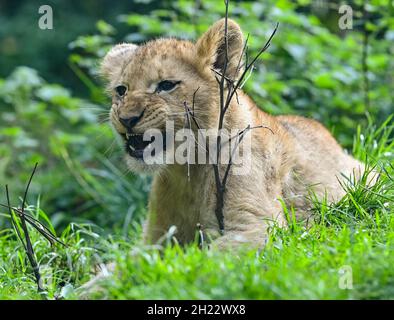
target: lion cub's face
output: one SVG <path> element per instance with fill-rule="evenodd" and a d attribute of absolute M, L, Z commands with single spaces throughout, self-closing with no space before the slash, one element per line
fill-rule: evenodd
<path fill-rule="evenodd" d="M 110 115 L 112 125 L 125 141 L 125 148 L 129 167 L 135 171 L 152 171 L 164 165 L 154 165 L 146 163 L 144 155 L 157 137 L 149 139 L 143 134 L 148 132 L 162 133 L 163 141 L 163 150 L 155 150 L 153 156 L 160 157 L 165 149 L 174 148 L 166 140 L 166 133 L 178 130 L 185 127 L 186 115 L 186 110 L 194 110 L 194 114 L 201 127 L 208 128 L 215 125 L 217 119 L 219 92 L 217 78 L 223 69 L 224 61 L 224 21 L 220 20 L 209 29 L 196 43 L 173 39 L 161 39 L 152 41 L 140 46 L 132 44 L 121 44 L 112 48 L 102 62 L 102 72 L 109 82 L 108 87 L 112 95 L 112 104 Z M 238 76 L 243 42 L 241 30 L 237 24 L 228 20 L 228 63 L 225 75 L 234 78 Z"/>

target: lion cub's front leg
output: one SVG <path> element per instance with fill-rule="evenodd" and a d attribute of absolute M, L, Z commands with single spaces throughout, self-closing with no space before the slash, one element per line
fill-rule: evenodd
<path fill-rule="evenodd" d="M 265 217 L 259 214 L 244 212 L 237 212 L 241 216 L 239 220 L 230 221 L 230 219 L 226 219 L 225 231 L 223 235 L 220 235 L 217 229 L 212 228 L 205 230 L 207 237 L 214 240 L 210 243 L 211 248 L 230 249 L 241 247 L 254 248 L 260 248 L 264 246 L 268 238 L 268 234 L 269 228 L 275 225 L 283 226 L 285 225 L 285 221 L 282 216 L 282 212 L 278 212 L 277 218 Z"/>
<path fill-rule="evenodd" d="M 227 248 L 243 247 L 254 248 L 263 247 L 267 240 L 269 228 L 274 225 L 285 226 L 286 224 L 282 207 L 278 199 L 281 197 L 280 188 L 272 184 L 266 186 L 260 182 L 247 184 L 240 183 L 240 177 L 229 184 L 229 188 L 225 196 L 224 219 L 225 227 L 224 234 L 220 236 L 217 226 L 206 230 L 207 237 L 213 240 L 211 244 L 212 247 Z M 245 179 L 253 180 L 253 178 L 246 178 Z M 216 223 L 216 216 L 214 218 Z"/>
<path fill-rule="evenodd" d="M 176 227 L 175 237 L 179 243 L 184 244 L 192 242 L 196 239 L 197 225 L 200 224 L 208 242 L 212 242 L 214 246 L 229 247 L 247 244 L 251 247 L 263 246 L 267 238 L 267 230 L 270 225 L 277 223 L 282 226 L 284 222 L 282 207 L 278 199 L 281 198 L 280 179 L 268 179 L 266 174 L 268 170 L 260 167 L 243 175 L 233 175 L 229 176 L 224 195 L 224 206 L 223 210 L 225 230 L 223 235 L 220 236 L 218 222 L 215 214 L 216 200 L 216 186 L 212 168 L 208 166 L 201 168 L 196 168 L 196 172 L 191 171 L 190 181 L 185 174 L 176 175 L 167 172 L 168 176 L 161 175 L 154 179 L 149 204 L 149 215 L 145 231 L 145 241 L 150 244 L 159 242 L 172 226 Z"/>

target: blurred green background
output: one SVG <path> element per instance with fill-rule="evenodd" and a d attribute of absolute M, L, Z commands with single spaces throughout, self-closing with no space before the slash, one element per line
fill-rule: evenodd
<path fill-rule="evenodd" d="M 40 30 L 38 25 L 40 1 L 0 1 L 0 186 L 9 185 L 13 199 L 13 205 L 17 204 L 35 162 L 39 162 L 39 168 L 33 183 L 29 197 L 30 202 L 40 196 L 41 207 L 49 214 L 55 227 L 61 228 L 71 221 L 90 221 L 109 231 L 114 229 L 127 231 L 129 225 L 144 216 L 150 177 L 138 177 L 128 173 L 122 159 L 122 152 L 107 122 L 109 99 L 104 94 L 97 73 L 98 61 L 114 43 L 122 41 L 140 43 L 159 36 L 174 36 L 187 39 L 195 39 L 224 14 L 224 3 L 220 1 L 153 1 L 145 0 L 123 1 L 93 0 L 81 1 L 45 1 L 53 10 L 53 30 Z M 275 114 L 289 113 L 312 117 L 324 123 L 350 152 L 358 125 L 365 126 L 368 117 L 376 123 L 382 123 L 394 109 L 394 13 L 392 0 L 347 1 L 353 10 L 353 29 L 341 30 L 338 26 L 340 2 L 319 0 L 277 1 L 230 1 L 230 17 L 238 22 L 249 39 L 249 50 L 251 56 L 265 43 L 276 23 L 281 24 L 268 52 L 264 53 L 245 89 L 264 111 Z M 3 190 L 0 194 L 0 203 L 6 203 Z M 3 218 L 0 222 L 1 228 L 6 222 Z"/>

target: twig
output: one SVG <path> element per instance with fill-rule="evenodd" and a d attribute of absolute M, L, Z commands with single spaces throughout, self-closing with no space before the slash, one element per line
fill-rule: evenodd
<path fill-rule="evenodd" d="M 246 57 L 245 67 L 241 75 L 236 81 L 227 76 L 226 73 L 228 66 L 228 11 L 229 1 L 225 0 L 224 38 L 225 44 L 225 56 L 223 68 L 220 72 L 214 70 L 215 74 L 220 76 L 220 78 L 216 77 L 219 86 L 220 94 L 220 106 L 218 128 L 218 135 L 216 141 L 217 150 L 216 151 L 216 161 L 213 165 L 216 189 L 216 201 L 215 214 L 217 218 L 220 233 L 223 234 L 225 229 L 223 209 L 224 209 L 224 195 L 226 191 L 226 185 L 230 169 L 232 164 L 232 160 L 235 150 L 239 145 L 246 133 L 251 129 L 250 125 L 245 129 L 238 133 L 236 145 L 230 156 L 229 162 L 226 168 L 223 178 L 220 177 L 219 166 L 219 160 L 221 156 L 221 146 L 222 146 L 220 133 L 223 127 L 225 116 L 230 106 L 234 95 L 238 98 L 237 90 L 243 86 L 250 76 L 251 72 L 253 71 L 254 65 L 258 58 L 268 49 L 275 34 L 278 28 L 279 24 L 277 23 L 269 38 L 264 45 L 249 64 L 247 53 L 247 45 L 249 38 L 249 34 L 246 40 L 241 53 L 236 69 L 236 74 L 241 70 L 242 60 L 244 53 Z M 226 99 L 224 98 L 225 90 L 225 82 L 227 85 L 227 94 Z"/>
<path fill-rule="evenodd" d="M 40 273 L 39 268 L 31 241 L 26 221 L 31 219 L 27 219 L 25 214 L 24 209 L 25 204 L 30 185 L 38 165 L 38 163 L 36 163 L 26 187 L 22 202 L 22 206 L 20 210 L 18 209 L 19 216 L 21 223 L 21 227 L 23 231 L 24 235 L 24 240 L 19 229 L 19 226 L 16 222 L 14 218 L 13 208 L 11 207 L 9 193 L 8 185 L 6 185 L 6 191 L 7 205 L 13 226 L 17 233 L 18 237 L 22 243 L 31 266 L 32 266 L 34 275 L 36 280 L 37 288 L 39 293 L 43 292 L 44 290 L 42 283 L 42 279 Z"/>
<path fill-rule="evenodd" d="M 227 165 L 226 170 L 224 176 L 222 180 L 222 185 L 226 185 L 229 172 L 233 163 L 233 159 L 235 152 L 238 148 L 244 137 L 250 130 L 259 129 L 261 129 L 259 128 L 271 130 L 269 131 L 273 134 L 275 133 L 269 127 L 261 125 L 252 127 L 249 125 L 244 129 L 237 133 L 239 134 L 229 138 L 228 143 L 230 144 L 233 139 L 235 138 L 237 139 L 234 147 L 230 155 L 229 162 Z"/>
<path fill-rule="evenodd" d="M 262 125 L 252 127 L 249 125 L 244 129 L 240 131 L 234 136 L 229 138 L 225 143 L 230 143 L 232 139 L 237 138 L 236 144 L 231 152 L 229 162 L 225 170 L 223 177 L 220 176 L 219 162 L 220 162 L 222 146 L 223 145 L 220 132 L 223 128 L 226 113 L 230 107 L 234 94 L 239 105 L 238 91 L 245 83 L 248 79 L 253 71 L 254 65 L 258 58 L 268 49 L 273 38 L 278 28 L 279 24 L 277 23 L 269 38 L 264 45 L 250 63 L 247 51 L 248 47 L 249 33 L 243 46 L 236 68 L 236 76 L 245 65 L 245 67 L 240 76 L 236 81 L 226 74 L 228 67 L 228 12 L 229 0 L 225 0 L 224 37 L 224 62 L 221 72 L 214 68 L 210 69 L 215 73 L 215 77 L 219 87 L 220 92 L 219 111 L 219 118 L 217 130 L 216 145 L 216 157 L 215 161 L 211 161 L 214 173 L 216 192 L 216 200 L 215 213 L 218 223 L 220 233 L 223 234 L 225 229 L 223 210 L 224 206 L 224 195 L 226 191 L 226 186 L 230 169 L 233 163 L 233 158 L 236 150 L 246 134 L 252 129 L 263 128 L 268 129 L 273 133 L 270 128 Z M 196 125 L 197 129 L 201 129 L 194 112 L 195 98 L 198 89 L 193 93 L 192 111 L 184 101 L 185 114 L 186 113 L 185 123 L 191 130 L 191 120 Z M 242 62 L 244 54 L 245 56 L 245 63 Z M 188 165 L 188 177 L 190 173 L 189 170 L 189 162 Z M 209 150 L 205 149 L 206 153 Z M 226 89 L 227 93 L 225 98 Z"/>
<path fill-rule="evenodd" d="M 47 227 L 38 220 L 31 215 L 25 212 L 24 214 L 26 221 L 27 222 L 33 227 L 50 242 L 51 246 L 52 245 L 56 242 L 62 245 L 67 247 L 67 245 L 57 238 L 48 227 Z M 22 213 L 21 209 L 13 207 L 9 207 L 8 205 L 0 204 L 0 206 L 9 209 L 13 210 L 13 211 L 18 213 L 19 217 L 23 214 Z M 13 224 L 15 224 L 14 215 L 12 214 L 10 218 L 12 219 Z M 19 229 L 15 229 L 18 231 L 19 233 Z"/>

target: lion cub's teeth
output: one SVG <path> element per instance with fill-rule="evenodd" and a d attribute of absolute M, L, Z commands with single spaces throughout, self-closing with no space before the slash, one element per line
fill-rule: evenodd
<path fill-rule="evenodd" d="M 131 136 L 132 137 L 138 136 L 138 134 L 130 133 L 126 133 L 126 137 L 128 140 Z"/>
<path fill-rule="evenodd" d="M 129 146 L 130 150 L 134 151 L 136 149 L 130 145 Z"/>

